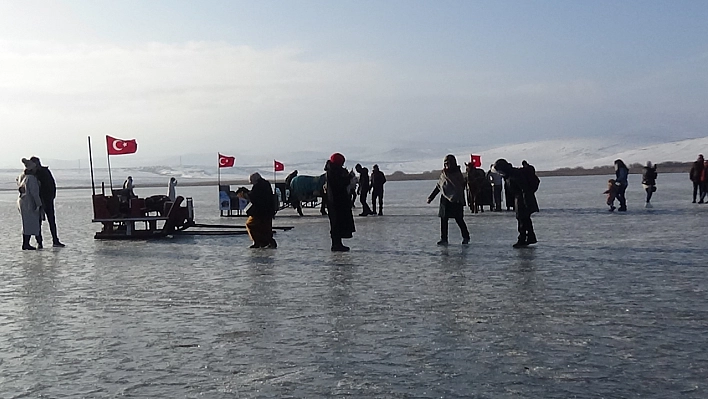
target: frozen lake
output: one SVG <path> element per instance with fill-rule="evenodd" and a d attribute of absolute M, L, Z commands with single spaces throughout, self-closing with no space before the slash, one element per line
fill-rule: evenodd
<path fill-rule="evenodd" d="M 435 181 L 387 182 L 383 217 L 355 218 L 357 229 L 349 253 L 330 253 L 327 220 L 312 209 L 300 219 L 291 208 L 280 212 L 274 224 L 296 226 L 292 231 L 277 233 L 278 250 L 250 250 L 248 237 L 185 237 L 155 242 L 103 242 L 92 239 L 99 226 L 91 223 L 90 190 L 60 190 L 56 204 L 60 236 L 67 248 L 21 251 L 20 220 L 13 192 L 0 192 L 1 237 L 0 390 L 1 398 L 106 398 L 117 397 L 144 398 L 317 398 L 340 397 L 365 398 L 703 398 L 708 397 L 708 272 L 708 205 L 690 204 L 691 185 L 686 174 L 659 175 L 653 209 L 644 209 L 639 175 L 630 175 L 627 213 L 608 213 L 603 193 L 609 176 L 543 178 L 538 195 L 541 211 L 534 218 L 539 245 L 515 251 L 516 223 L 512 212 L 465 214 L 473 244 L 463 247 L 456 224 L 450 223 L 450 247 L 436 247 L 439 234 L 437 203 L 424 203 Z M 197 223 L 244 224 L 245 218 L 219 218 L 216 187 L 178 187 L 178 194 L 194 198 Z M 163 194 L 163 189 L 136 189 L 138 195 Z"/>

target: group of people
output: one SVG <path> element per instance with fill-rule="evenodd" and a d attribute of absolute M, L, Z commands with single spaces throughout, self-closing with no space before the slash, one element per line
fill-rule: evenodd
<path fill-rule="evenodd" d="M 327 213 L 330 224 L 331 252 L 345 252 L 351 249 L 343 244 L 343 239 L 351 238 L 356 230 L 353 215 L 352 185 L 353 174 L 344 167 L 345 157 L 340 153 L 333 153 L 325 164 Z M 519 235 L 513 247 L 518 248 L 538 243 L 530 216 L 539 210 L 535 195 L 540 183 L 533 167 L 524 161 L 522 168 L 516 168 L 504 159 L 498 159 L 492 169 L 508 182 L 507 190 L 513 196 Z M 470 244 L 470 234 L 464 219 L 467 177 L 463 174 L 454 155 L 445 156 L 440 177 L 427 202 L 432 202 L 439 193 L 441 194 L 438 215 L 441 219 L 440 240 L 437 245 L 448 245 L 448 220 L 454 218 L 460 229 L 464 244 Z M 270 182 L 262 178 L 257 172 L 249 176 L 253 187 L 249 195 L 250 208 L 246 210 L 248 217 L 246 227 L 253 244 L 250 248 L 276 248 L 277 244 L 273 238 L 272 221 L 277 211 Z M 384 176 L 376 164 L 370 181 L 367 169 L 358 164 L 354 168 L 359 174 L 357 191 L 363 210 L 360 216 L 375 214 L 382 215 Z M 368 206 L 366 199 L 369 191 L 373 191 L 373 209 Z M 376 214 L 376 199 L 380 207 Z"/>
<path fill-rule="evenodd" d="M 22 250 L 34 250 L 43 248 L 42 221 L 46 220 L 49 225 L 53 243 L 53 247 L 65 247 L 58 239 L 54 203 L 56 195 L 56 183 L 52 174 L 48 167 L 42 165 L 38 157 L 34 156 L 29 159 L 23 158 L 24 170 L 17 179 L 19 196 L 18 201 L 18 207 L 22 222 Z M 31 236 L 35 236 L 36 246 L 31 245 Z"/>
<path fill-rule="evenodd" d="M 607 197 L 606 202 L 609 207 L 609 211 L 612 212 L 616 209 L 620 212 L 627 212 L 627 206 L 625 193 L 628 186 L 629 167 L 620 159 L 614 160 L 615 179 L 609 179 L 607 189 L 604 193 Z M 657 190 L 656 186 L 657 172 L 655 164 L 654 166 L 649 160 L 643 168 L 642 177 L 642 186 L 646 193 L 645 202 L 645 208 L 652 208 L 651 201 L 653 194 Z M 619 204 L 619 208 L 614 206 L 615 199 Z"/>
<path fill-rule="evenodd" d="M 531 218 L 532 214 L 539 211 L 538 205 L 535 195 L 540 183 L 533 166 L 524 161 L 521 168 L 514 167 L 504 159 L 498 159 L 492 166 L 491 170 L 498 174 L 507 181 L 507 190 L 514 200 L 514 206 L 517 222 L 518 238 L 513 248 L 519 248 L 538 243 Z M 445 157 L 441 174 L 436 185 L 426 202 L 431 203 L 440 192 L 441 196 L 438 214 L 441 220 L 440 237 L 439 245 L 448 245 L 448 219 L 454 219 L 460 229 L 462 237 L 462 244 L 468 244 L 470 240 L 470 234 L 464 219 L 464 214 L 466 187 L 469 176 L 465 177 L 454 155 L 450 154 Z"/>
<path fill-rule="evenodd" d="M 380 170 L 378 165 L 373 165 L 373 169 L 370 177 L 368 169 L 360 164 L 357 164 L 349 173 L 349 180 L 348 191 L 350 194 L 351 207 L 355 207 L 357 196 L 362 207 L 362 211 L 358 216 L 383 215 L 383 203 L 384 185 L 386 182 L 385 174 Z M 368 207 L 367 198 L 370 192 L 372 196 L 372 207 Z M 377 210 L 377 201 L 378 203 L 378 213 Z"/>

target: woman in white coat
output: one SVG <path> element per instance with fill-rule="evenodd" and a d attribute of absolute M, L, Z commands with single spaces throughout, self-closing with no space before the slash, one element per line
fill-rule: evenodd
<path fill-rule="evenodd" d="M 18 202 L 18 208 L 21 213 L 23 242 L 22 247 L 23 250 L 35 250 L 36 248 L 30 245 L 30 239 L 33 234 L 38 240 L 38 246 L 42 248 L 41 235 L 41 206 L 42 204 L 39 193 L 39 184 L 35 174 L 37 165 L 33 162 L 24 158 L 22 160 L 25 166 L 25 171 L 17 178 L 19 195 Z"/>

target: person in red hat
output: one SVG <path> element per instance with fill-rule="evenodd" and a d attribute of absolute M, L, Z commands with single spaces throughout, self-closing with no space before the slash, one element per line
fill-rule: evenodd
<path fill-rule="evenodd" d="M 348 188 L 350 181 L 350 174 L 344 166 L 345 159 L 343 155 L 339 153 L 333 153 L 325 166 L 326 178 L 327 206 L 329 210 L 328 215 L 330 223 L 331 246 L 331 250 L 335 252 L 342 252 L 349 251 L 349 247 L 343 245 L 342 239 L 347 238 L 351 238 L 355 228 Z"/>

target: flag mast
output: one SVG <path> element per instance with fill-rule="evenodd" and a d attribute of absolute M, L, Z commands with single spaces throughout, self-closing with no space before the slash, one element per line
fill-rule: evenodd
<path fill-rule="evenodd" d="M 112 179 L 111 167 L 110 160 L 110 154 L 107 146 L 107 161 L 109 176 L 109 182 L 111 190 L 111 194 L 113 192 Z"/>
<path fill-rule="evenodd" d="M 92 157 L 91 138 L 92 137 L 88 136 L 88 147 L 89 151 L 90 171 L 91 175 L 92 191 L 92 195 L 95 196 L 95 191 L 94 174 Z"/>

